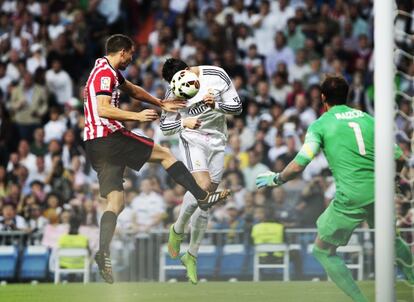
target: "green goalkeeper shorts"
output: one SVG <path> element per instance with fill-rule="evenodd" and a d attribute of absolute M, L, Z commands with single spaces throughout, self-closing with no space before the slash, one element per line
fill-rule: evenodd
<path fill-rule="evenodd" d="M 367 221 L 370 227 L 374 227 L 374 202 L 359 209 L 346 210 L 342 209 L 334 199 L 325 211 L 321 215 L 317 221 L 318 236 L 325 242 L 338 246 L 346 245 L 351 237 L 352 233 L 363 221 Z"/>

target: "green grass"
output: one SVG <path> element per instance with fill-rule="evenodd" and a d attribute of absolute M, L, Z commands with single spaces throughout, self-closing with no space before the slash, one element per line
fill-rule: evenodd
<path fill-rule="evenodd" d="M 342 302 L 351 301 L 330 282 L 238 282 L 234 283 L 226 282 L 211 282 L 201 283 L 196 286 L 184 282 L 179 283 L 118 283 L 111 285 L 100 283 L 93 283 L 85 285 L 72 283 L 63 285 L 43 284 L 34 285 L 26 284 L 10 284 L 0 287 L 0 302 L 106 302 L 168 302 L 185 302 L 189 301 L 200 302 L 284 302 L 303 302 Z M 398 302 L 403 301 L 410 302 L 414 301 L 412 289 L 401 283 L 397 284 Z M 370 301 L 374 301 L 374 282 L 360 282 L 359 284 Z"/>

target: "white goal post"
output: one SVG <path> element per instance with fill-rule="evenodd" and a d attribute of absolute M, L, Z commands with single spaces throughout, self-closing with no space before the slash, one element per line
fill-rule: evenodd
<path fill-rule="evenodd" d="M 394 266 L 395 252 L 394 248 L 395 232 L 394 184 L 395 168 L 393 153 L 394 137 L 394 56 L 393 52 L 394 44 L 393 34 L 394 28 L 394 0 L 374 0 L 374 41 L 375 45 L 374 60 L 375 65 L 374 76 L 375 98 L 375 213 L 375 252 L 376 302 L 388 302 L 395 301 L 395 275 Z"/>

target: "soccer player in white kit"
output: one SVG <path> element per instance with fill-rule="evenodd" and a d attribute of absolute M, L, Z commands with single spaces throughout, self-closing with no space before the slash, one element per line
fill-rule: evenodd
<path fill-rule="evenodd" d="M 216 190 L 221 180 L 224 168 L 224 152 L 227 140 L 226 114 L 239 115 L 242 110 L 242 103 L 234 86 L 226 72 L 221 67 L 211 66 L 196 66 L 190 67 L 184 62 L 170 57 L 163 65 L 162 76 L 169 84 L 176 72 L 186 69 L 196 74 L 199 80 L 200 88 L 197 94 L 189 100 L 187 107 L 174 112 L 163 112 L 160 126 L 164 135 L 180 134 L 180 149 L 184 159 L 183 161 L 202 189 L 212 192 Z M 193 284 L 197 284 L 197 269 L 196 262 L 199 247 L 207 227 L 208 217 L 208 209 L 204 210 L 197 206 L 197 202 L 193 195 L 188 192 L 184 195 L 184 200 L 177 220 L 170 228 L 168 247 L 169 254 L 173 258 L 178 258 L 180 251 L 180 245 L 184 237 L 184 229 L 191 217 L 191 228 L 190 245 L 188 251 L 181 257 L 181 261 L 187 270 L 187 276 Z M 173 97 L 171 90 L 168 90 L 166 98 Z"/>

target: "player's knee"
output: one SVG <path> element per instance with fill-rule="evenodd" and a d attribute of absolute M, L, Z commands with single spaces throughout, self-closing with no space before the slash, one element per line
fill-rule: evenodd
<path fill-rule="evenodd" d="M 169 158 L 174 157 L 170 150 L 171 149 L 169 149 L 165 147 L 161 147 L 161 152 L 163 157 L 165 158 Z"/>

